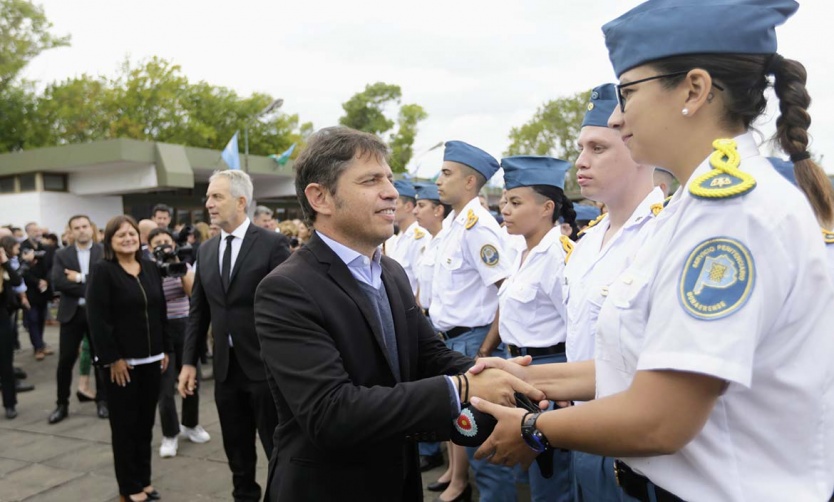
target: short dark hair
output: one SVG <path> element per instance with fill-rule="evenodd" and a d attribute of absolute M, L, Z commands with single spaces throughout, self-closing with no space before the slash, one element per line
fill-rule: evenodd
<path fill-rule="evenodd" d="M 442 206 L 443 210 L 443 214 L 444 218 L 449 215 L 452 211 L 453 209 L 451 205 L 441 203 L 441 202 L 434 200 L 428 199 L 433 205 L 433 207 Z"/>
<path fill-rule="evenodd" d="M 416 206 L 416 198 L 408 196 L 400 195 L 399 197 L 403 203 L 404 204 L 410 203 L 413 205 L 411 206 Z"/>
<path fill-rule="evenodd" d="M 159 203 L 161 204 L 156 204 L 153 208 L 151 215 L 153 217 L 155 216 L 157 212 L 167 212 L 169 216 L 169 217 L 173 217 L 173 211 L 171 207 L 165 204 Z"/>
<path fill-rule="evenodd" d="M 572 234 L 576 234 L 578 230 L 577 225 L 577 216 L 572 201 L 566 196 L 561 188 L 550 185 L 533 185 L 531 187 L 535 193 L 544 198 L 553 201 L 555 204 L 554 212 L 552 216 L 552 223 L 554 224 L 558 221 L 559 217 L 563 218 L 564 222 L 569 224 L 573 231 Z"/>
<path fill-rule="evenodd" d="M 165 234 L 169 236 L 175 242 L 174 236 L 172 232 L 166 228 L 155 228 L 149 232 L 147 240 L 149 246 L 152 240 L 157 236 L 161 234 Z"/>
<path fill-rule="evenodd" d="M 73 221 L 79 219 L 83 218 L 88 220 L 87 221 L 91 224 L 92 227 L 92 222 L 90 218 L 86 215 L 79 214 L 70 217 L 67 225 L 70 229 Z"/>
<path fill-rule="evenodd" d="M 306 147 L 294 162 L 296 194 L 306 222 L 313 225 L 317 215 L 306 198 L 305 189 L 311 183 L 320 184 L 331 193 L 335 194 L 338 178 L 354 159 L 368 156 L 387 161 L 389 153 L 387 145 L 375 135 L 344 127 L 329 127 L 321 130 L 312 135 Z"/>
<path fill-rule="evenodd" d="M 138 225 L 135 219 L 128 215 L 117 215 L 109 220 L 106 225 L 103 239 L 104 259 L 111 261 L 116 261 L 116 255 L 112 247 L 111 241 L 117 231 L 122 227 L 124 223 L 129 223 L 137 233 L 137 239 L 140 234 Z M 138 261 L 142 259 L 142 252 L 141 247 L 135 252 L 135 257 Z"/>

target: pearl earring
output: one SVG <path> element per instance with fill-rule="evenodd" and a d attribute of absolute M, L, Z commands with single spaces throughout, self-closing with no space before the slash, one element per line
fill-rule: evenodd
<path fill-rule="evenodd" d="M 685 116 L 686 116 L 690 113 L 689 112 L 688 108 L 683 108 L 682 110 L 682 114 Z"/>

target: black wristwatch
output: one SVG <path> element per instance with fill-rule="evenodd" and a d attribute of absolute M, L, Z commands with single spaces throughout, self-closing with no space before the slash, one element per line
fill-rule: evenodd
<path fill-rule="evenodd" d="M 541 431 L 536 428 L 536 421 L 541 414 L 542 413 L 531 413 L 524 414 L 521 425 L 521 434 L 524 441 L 531 449 L 537 453 L 541 453 L 550 447 L 550 446 L 546 437 Z"/>

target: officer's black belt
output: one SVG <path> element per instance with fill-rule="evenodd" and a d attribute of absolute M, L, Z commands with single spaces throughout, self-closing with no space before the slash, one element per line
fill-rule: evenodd
<path fill-rule="evenodd" d="M 654 484 L 646 477 L 639 474 L 634 471 L 627 465 L 619 460 L 614 460 L 614 474 L 618 485 L 630 496 L 644 502 L 648 502 L 655 500 L 658 502 L 684 502 L 683 500 L 670 492 Z M 650 499 L 650 492 L 654 492 L 655 497 Z"/>
<path fill-rule="evenodd" d="M 453 339 L 475 329 L 471 327 L 455 327 L 446 331 L 442 331 L 438 332 L 439 336 L 444 340 L 448 340 Z"/>
<path fill-rule="evenodd" d="M 508 344 L 508 348 L 511 356 L 514 357 L 529 355 L 533 357 L 538 357 L 550 355 L 565 354 L 565 343 L 563 342 L 549 347 L 518 347 L 514 345 Z"/>

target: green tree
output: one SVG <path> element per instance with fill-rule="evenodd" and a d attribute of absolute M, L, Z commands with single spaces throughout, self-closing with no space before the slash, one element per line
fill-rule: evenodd
<path fill-rule="evenodd" d="M 396 85 L 378 82 L 373 84 L 367 84 L 364 90 L 354 95 L 342 105 L 345 115 L 341 117 L 339 121 L 341 125 L 349 127 L 382 137 L 394 128 L 395 121 L 384 114 L 386 108 L 400 103 L 401 97 L 401 88 Z M 407 165 L 413 154 L 413 145 L 417 132 L 417 124 L 428 117 L 427 113 L 419 104 L 408 104 L 400 106 L 396 122 L 397 130 L 390 134 L 391 157 L 390 162 L 393 172 L 405 172 Z"/>
<path fill-rule="evenodd" d="M 152 58 L 137 65 L 125 60 L 115 78 L 83 76 L 48 85 L 42 95 L 32 98 L 35 104 L 26 105 L 24 94 L 2 105 L 22 110 L 19 114 L 32 129 L 12 135 L 6 131 L 0 132 L 0 148 L 30 148 L 115 138 L 126 138 L 165 142 L 221 150 L 236 131 L 242 131 L 248 124 L 250 153 L 262 155 L 281 153 L 296 142 L 298 153 L 313 129 L 312 123 L 300 123 L 298 115 L 275 113 L 257 120 L 252 118 L 274 99 L 264 93 L 242 98 L 228 88 L 214 86 L 205 82 L 190 83 L 178 66 L 159 58 Z M 4 132 L 10 139 L 4 140 Z"/>
<path fill-rule="evenodd" d="M 384 115 L 384 108 L 392 103 L 399 104 L 401 97 L 401 88 L 395 85 L 378 82 L 373 84 L 367 84 L 364 91 L 355 94 L 346 102 L 342 106 L 346 114 L 339 121 L 341 125 L 376 135 L 380 135 L 392 129 L 395 122 Z"/>
<path fill-rule="evenodd" d="M 591 93 L 587 91 L 549 101 L 538 108 L 533 117 L 528 122 L 521 126 L 512 128 L 509 135 L 511 142 L 505 155 L 544 155 L 556 157 L 573 163 L 578 157 L 579 151 L 576 143 L 589 99 Z M 575 177 L 575 170 L 571 169 L 569 177 L 566 181 L 566 192 L 573 192 L 578 190 Z"/>
<path fill-rule="evenodd" d="M 51 48 L 69 45 L 69 36 L 60 37 L 54 35 L 49 32 L 52 25 L 47 19 L 42 8 L 24 0 L 0 0 L 0 88 L 6 87 L 30 61 L 42 52 Z"/>
<path fill-rule="evenodd" d="M 428 117 L 427 113 L 420 105 L 414 104 L 406 104 L 401 107 L 397 121 L 398 125 L 398 129 L 396 133 L 391 135 L 390 145 L 391 149 L 390 162 L 391 167 L 394 172 L 406 172 L 406 166 L 410 160 L 413 154 L 413 145 L 417 132 L 417 124 Z"/>
<path fill-rule="evenodd" d="M 0 152 L 20 150 L 33 143 L 34 130 L 30 119 L 34 114 L 37 98 L 33 85 L 25 83 L 0 87 Z"/>

